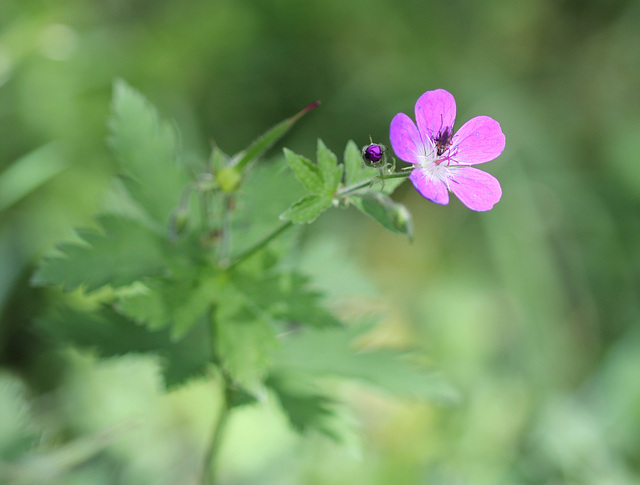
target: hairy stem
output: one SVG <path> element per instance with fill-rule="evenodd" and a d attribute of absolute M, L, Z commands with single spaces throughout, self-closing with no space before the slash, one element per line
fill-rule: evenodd
<path fill-rule="evenodd" d="M 257 243 L 252 246 L 238 256 L 228 267 L 230 269 L 234 267 L 248 258 L 261 249 L 274 239 L 284 232 L 289 228 L 293 226 L 292 222 L 288 221 L 288 222 L 283 223 Z"/>
<path fill-rule="evenodd" d="M 341 197 L 347 195 L 360 189 L 369 186 L 373 183 L 380 180 L 385 180 L 399 178 L 408 178 L 411 172 L 407 171 L 408 172 L 399 172 L 381 176 L 377 176 L 363 182 L 346 187 L 336 192 L 335 197 Z"/>

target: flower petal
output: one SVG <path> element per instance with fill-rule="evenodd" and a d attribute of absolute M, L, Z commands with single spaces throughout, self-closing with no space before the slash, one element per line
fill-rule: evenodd
<path fill-rule="evenodd" d="M 447 188 L 444 182 L 436 179 L 432 179 L 430 175 L 422 168 L 416 168 L 411 173 L 409 178 L 416 189 L 422 196 L 429 200 L 438 204 L 445 205 L 449 203 L 449 197 Z"/>
<path fill-rule="evenodd" d="M 505 137 L 498 122 L 487 116 L 478 116 L 468 121 L 457 131 L 452 140 L 452 147 L 450 151 L 452 160 L 457 163 L 470 165 L 482 163 L 493 160 L 501 154 L 505 146 Z"/>
<path fill-rule="evenodd" d="M 432 90 L 425 92 L 417 101 L 415 107 L 415 115 L 418 128 L 421 133 L 433 140 L 438 133 L 446 127 L 453 128 L 456 115 L 456 105 L 454 97 L 447 91 L 443 89 Z"/>
<path fill-rule="evenodd" d="M 491 175 L 483 171 L 470 167 L 459 167 L 449 181 L 449 188 L 460 200 L 466 206 L 470 209 L 477 211 L 485 211 L 489 210 L 500 200 L 502 193 L 500 185 L 497 179 Z"/>
<path fill-rule="evenodd" d="M 413 121 L 405 113 L 398 113 L 392 120 L 390 128 L 390 139 L 392 147 L 396 155 L 402 160 L 409 163 L 419 163 L 418 154 L 422 152 L 419 147 L 421 144 L 421 138 L 417 128 Z"/>

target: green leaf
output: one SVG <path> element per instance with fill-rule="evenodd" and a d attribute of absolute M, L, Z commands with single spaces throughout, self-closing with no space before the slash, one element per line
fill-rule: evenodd
<path fill-rule="evenodd" d="M 155 274 L 161 271 L 165 264 L 161 237 L 136 221 L 118 216 L 103 216 L 98 218 L 98 222 L 103 231 L 87 230 L 77 232 L 85 243 L 62 243 L 58 248 L 61 254 L 46 258 L 33 277 L 32 282 L 38 285 L 62 285 L 65 290 L 72 290 L 84 284 L 87 293 L 106 285 L 115 288 L 131 284 L 143 277 Z"/>
<path fill-rule="evenodd" d="M 278 344 L 274 330 L 266 320 L 265 316 L 254 309 L 241 293 L 230 286 L 226 286 L 219 298 L 214 315 L 216 351 L 225 370 L 243 387 L 252 391 L 260 389 L 271 364 L 272 354 Z"/>
<path fill-rule="evenodd" d="M 318 100 L 305 108 L 293 116 L 281 122 L 273 127 L 260 137 L 253 142 L 245 151 L 241 152 L 233 157 L 237 161 L 235 165 L 241 169 L 249 163 L 262 155 L 295 124 L 295 122 L 305 114 L 319 105 Z"/>
<path fill-rule="evenodd" d="M 318 392 L 310 385 L 304 383 L 299 379 L 295 379 L 291 376 L 280 373 L 274 373 L 269 376 L 266 382 L 267 386 L 274 391 L 293 428 L 301 434 L 314 430 L 327 436 L 335 441 L 340 441 L 340 437 L 331 426 L 336 417 L 335 408 L 337 401 Z"/>
<path fill-rule="evenodd" d="M 37 322 L 38 328 L 56 343 L 63 345 L 72 345 L 79 348 L 94 351 L 99 357 L 111 357 L 134 353 L 154 354 L 160 357 L 165 383 L 168 388 L 181 385 L 192 379 L 203 375 L 212 359 L 211 349 L 212 343 L 208 327 L 209 321 L 202 318 L 182 340 L 175 342 L 168 329 L 152 332 L 141 326 L 110 308 L 104 307 L 96 311 L 89 313 L 67 308 L 62 309 L 42 318 Z"/>
<path fill-rule="evenodd" d="M 356 330 L 348 332 L 343 329 L 316 329 L 306 328 L 290 334 L 282 340 L 282 346 L 275 355 L 274 371 L 286 370 L 308 373 L 314 375 L 331 375 L 359 380 L 394 393 L 418 398 L 451 400 L 456 398 L 453 389 L 438 376 L 420 367 L 409 359 L 411 355 L 406 352 L 393 349 L 357 350 L 353 345 L 354 339 L 360 335 Z"/>
<path fill-rule="evenodd" d="M 178 165 L 177 160 L 179 142 L 176 131 L 172 125 L 161 120 L 155 109 L 142 95 L 120 80 L 115 83 L 111 117 L 109 121 L 110 135 L 110 145 L 117 154 L 120 170 L 128 177 L 127 184 L 130 193 L 146 210 L 153 218 L 162 223 L 166 222 L 172 209 L 178 205 L 183 188 L 189 181 L 185 171 Z"/>
<path fill-rule="evenodd" d="M 232 259 L 257 243 L 273 230 L 278 217 L 295 201 L 304 195 L 306 191 L 296 180 L 283 156 L 278 159 L 254 165 L 246 177 L 240 190 L 236 196 L 235 209 L 232 213 L 232 232 L 233 236 L 232 249 Z M 268 244 L 268 251 L 262 251 L 262 256 L 269 254 L 277 256 L 288 253 L 296 236 L 296 230 L 289 230 Z"/>
<path fill-rule="evenodd" d="M 320 169 L 324 183 L 324 193 L 332 196 L 337 189 L 342 177 L 342 166 L 337 165 L 337 156 L 325 146 L 321 139 L 318 139 L 317 154 L 318 168 Z"/>
<path fill-rule="evenodd" d="M 395 233 L 406 234 L 410 239 L 412 236 L 412 220 L 411 215 L 404 205 L 395 202 L 387 196 L 378 192 L 368 191 L 362 194 L 351 196 L 349 199 L 355 207 L 381 224 L 387 229 Z"/>
<path fill-rule="evenodd" d="M 307 190 L 315 194 L 319 194 L 324 192 L 324 181 L 321 170 L 309 160 L 297 154 L 286 148 L 284 148 L 284 152 L 287 162 L 297 178 Z"/>
<path fill-rule="evenodd" d="M 265 276 L 261 274 L 255 276 L 244 273 L 234 272 L 231 276 L 232 282 L 236 288 L 244 294 L 246 298 L 274 319 L 290 323 L 320 327 L 336 327 L 341 326 L 341 322 L 327 310 L 321 306 L 322 295 L 308 288 L 309 278 L 296 273 L 282 273 Z"/>
<path fill-rule="evenodd" d="M 29 153 L 18 160 L 0 174 L 0 211 L 6 209 L 44 184 L 67 167 L 63 152 L 59 144 L 48 144 Z"/>
<path fill-rule="evenodd" d="M 377 171 L 374 169 L 370 169 L 365 167 L 362 161 L 361 151 L 353 140 L 349 140 L 346 146 L 343 158 L 345 169 L 345 185 L 348 186 L 362 182 L 376 175 Z M 371 175 L 371 171 L 373 171 L 373 175 Z"/>
<path fill-rule="evenodd" d="M 214 275 L 209 272 L 204 272 L 193 277 L 173 279 L 165 278 L 150 278 L 136 288 L 120 295 L 117 310 L 154 330 L 160 329 L 170 325 L 172 337 L 177 340 L 181 338 L 205 315 L 215 301 L 217 286 Z"/>
<path fill-rule="evenodd" d="M 294 223 L 311 223 L 323 212 L 331 206 L 332 202 L 332 198 L 327 195 L 319 195 L 313 194 L 304 197 L 296 202 L 279 217 L 284 220 L 289 220 Z"/>

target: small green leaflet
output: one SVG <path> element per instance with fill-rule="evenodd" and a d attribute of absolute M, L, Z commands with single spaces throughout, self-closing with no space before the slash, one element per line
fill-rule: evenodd
<path fill-rule="evenodd" d="M 337 164 L 337 157 L 326 147 L 322 141 L 318 140 L 317 156 L 318 164 L 316 165 L 309 160 L 285 148 L 284 152 L 288 163 L 296 177 L 311 194 L 306 195 L 290 206 L 279 218 L 288 220 L 294 223 L 311 223 L 323 212 L 330 207 L 341 180 L 343 167 Z"/>
<path fill-rule="evenodd" d="M 102 216 L 97 218 L 102 231 L 90 230 L 77 231 L 84 243 L 63 243 L 57 247 L 61 254 L 47 257 L 33 277 L 32 282 L 38 285 L 62 285 L 65 290 L 72 290 L 84 285 L 86 291 L 90 292 L 108 284 L 114 288 L 128 285 L 145 276 L 149 276 L 160 272 L 165 264 L 164 259 L 163 240 L 154 232 L 136 221 L 118 216 Z"/>

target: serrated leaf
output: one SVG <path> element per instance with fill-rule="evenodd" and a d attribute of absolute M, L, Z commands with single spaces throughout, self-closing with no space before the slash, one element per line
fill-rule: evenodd
<path fill-rule="evenodd" d="M 259 390 L 271 364 L 272 354 L 278 344 L 274 330 L 266 320 L 265 316 L 255 311 L 241 293 L 237 292 L 234 288 L 227 286 L 219 297 L 214 316 L 216 352 L 224 369 L 244 388 L 250 390 Z"/>
<path fill-rule="evenodd" d="M 244 294 L 246 298 L 274 319 L 300 325 L 308 325 L 316 327 L 336 327 L 341 326 L 341 322 L 327 310 L 321 306 L 322 295 L 308 288 L 309 278 L 296 273 L 283 273 L 265 276 L 265 274 L 251 275 L 234 272 L 231 276 L 231 280 L 235 287 Z"/>
<path fill-rule="evenodd" d="M 316 391 L 313 387 L 296 380 L 290 376 L 279 373 L 274 373 L 269 376 L 266 382 L 267 386 L 274 391 L 293 428 L 301 434 L 314 430 L 323 434 L 336 441 L 341 441 L 338 435 L 332 428 L 331 423 L 336 417 L 335 408 L 337 401 Z"/>
<path fill-rule="evenodd" d="M 320 138 L 318 139 L 317 150 L 317 156 L 318 168 L 320 169 L 324 183 L 324 190 L 323 192 L 329 195 L 333 195 L 337 189 L 342 177 L 342 166 L 337 165 L 337 156 L 327 148 Z"/>
<path fill-rule="evenodd" d="M 331 375 L 359 380 L 394 393 L 420 398 L 453 400 L 456 396 L 455 391 L 437 375 L 417 365 L 409 360 L 410 354 L 395 349 L 357 350 L 353 345 L 353 340 L 359 335 L 353 331 L 348 332 L 343 329 L 312 329 L 308 328 L 288 335 L 282 341 L 282 345 L 275 355 L 274 371 L 286 370 L 308 373 L 314 375 Z"/>
<path fill-rule="evenodd" d="M 177 163 L 178 147 L 178 137 L 173 125 L 161 120 L 156 110 L 142 95 L 120 80 L 115 83 L 112 107 L 112 114 L 108 124 L 110 129 L 110 145 L 118 156 L 120 170 L 127 176 L 126 183 L 131 194 L 155 220 L 165 223 L 172 209 L 179 204 L 181 192 L 189 180 L 185 172 Z"/>
<path fill-rule="evenodd" d="M 172 338 L 176 340 L 181 338 L 204 316 L 211 307 L 216 298 L 216 283 L 211 274 L 204 274 L 189 278 L 170 279 L 166 278 L 150 278 L 134 292 L 129 292 L 125 295 L 121 295 L 117 307 L 118 311 L 147 326 L 152 330 L 160 329 L 171 325 Z"/>
<path fill-rule="evenodd" d="M 327 195 L 320 195 L 312 194 L 307 196 L 306 196 L 296 202 L 280 216 L 281 219 L 290 221 L 297 224 L 304 223 L 311 223 L 323 212 L 331 206 L 332 202 L 332 198 Z"/>
<path fill-rule="evenodd" d="M 252 161 L 263 155 L 276 141 L 286 134 L 295 123 L 299 119 L 305 114 L 320 104 L 317 100 L 293 116 L 277 124 L 256 140 L 244 151 L 237 154 L 233 157 L 238 168 L 242 168 Z"/>
<path fill-rule="evenodd" d="M 308 159 L 296 154 L 285 147 L 284 152 L 287 162 L 297 178 L 307 190 L 315 194 L 319 194 L 324 192 L 324 180 L 320 169 Z"/>
<path fill-rule="evenodd" d="M 97 219 L 103 231 L 87 230 L 78 232 L 85 243 L 64 243 L 59 246 L 60 255 L 51 256 L 45 259 L 33 277 L 32 282 L 38 285 L 62 285 L 65 290 L 72 290 L 83 285 L 88 293 L 106 285 L 115 288 L 131 284 L 143 277 L 158 273 L 165 265 L 162 245 L 163 241 L 158 235 L 136 221 L 118 216 L 102 216 Z"/>
<path fill-rule="evenodd" d="M 387 229 L 395 233 L 406 234 L 410 239 L 412 236 L 412 222 L 411 215 L 404 205 L 395 202 L 387 196 L 378 192 L 369 191 L 362 194 L 351 196 L 349 200 L 361 211 L 372 218 L 377 221 Z"/>
<path fill-rule="evenodd" d="M 192 379 L 203 375 L 212 360 L 211 350 L 212 343 L 207 320 L 202 318 L 183 339 L 176 343 L 172 338 L 169 330 L 151 331 L 109 308 L 105 307 L 96 311 L 89 313 L 66 308 L 44 317 L 37 322 L 38 328 L 57 344 L 73 345 L 78 348 L 94 351 L 99 357 L 111 357 L 134 353 L 154 354 L 160 356 L 165 384 L 169 388 L 183 384 Z"/>

